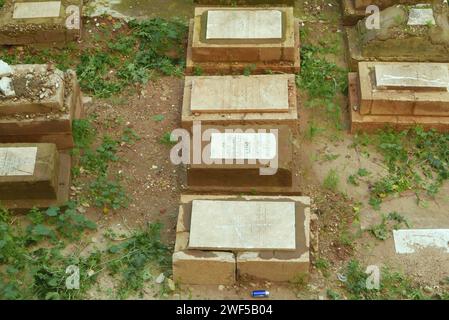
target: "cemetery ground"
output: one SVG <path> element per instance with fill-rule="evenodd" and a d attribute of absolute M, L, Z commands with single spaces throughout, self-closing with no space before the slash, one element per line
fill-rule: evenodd
<path fill-rule="evenodd" d="M 297 77 L 300 117 L 299 134 L 294 142 L 302 193 L 312 198 L 311 275 L 299 275 L 295 281 L 283 284 L 247 281 L 234 286 L 199 286 L 174 283 L 171 279 L 171 263 L 180 193 L 186 189 L 184 168 L 169 163 L 170 131 L 180 126 L 183 85 L 182 75 L 187 29 L 185 22 L 158 19 L 127 23 L 108 17 L 85 19 L 82 42 L 58 48 L 22 47 L 0 48 L 0 58 L 10 63 L 46 63 L 49 59 L 60 69 L 76 69 L 84 94 L 93 97 L 93 101 L 86 104 L 86 119 L 77 121 L 74 126 L 76 164 L 73 171 L 72 201 L 64 208 L 51 208 L 45 211 L 31 210 L 27 215 L 16 215 L 0 210 L 0 298 L 82 299 L 141 298 L 148 299 L 213 299 L 248 298 L 252 289 L 268 289 L 273 299 L 404 299 L 449 299 L 449 257 L 436 249 L 403 256 L 395 255 L 391 233 L 395 227 L 449 227 L 444 216 L 449 210 L 449 170 L 448 135 L 422 131 L 418 128 L 402 133 L 383 131 L 373 135 L 351 135 L 347 132 L 349 120 L 346 91 L 347 75 L 344 38 L 337 1 L 309 1 L 307 6 L 301 3 L 295 15 L 303 22 L 301 34 L 301 73 Z M 375 265 L 381 268 L 381 290 L 365 289 L 365 267 Z M 80 266 L 81 278 L 79 290 L 67 290 L 65 286 L 67 265 Z M 244 74 L 251 74 L 250 64 Z"/>

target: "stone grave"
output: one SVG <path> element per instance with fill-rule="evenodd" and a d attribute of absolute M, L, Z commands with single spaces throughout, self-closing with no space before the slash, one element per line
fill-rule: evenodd
<path fill-rule="evenodd" d="M 241 73 L 246 70 L 252 73 L 264 73 L 269 70 L 287 73 L 297 73 L 299 69 L 299 24 L 293 15 L 293 7 L 247 7 L 243 8 L 223 7 L 196 7 L 195 16 L 190 22 L 189 41 L 187 53 L 186 72 L 192 74 L 200 70 L 209 74 Z"/>
<path fill-rule="evenodd" d="M 0 201 L 6 208 L 18 211 L 30 209 L 34 207 L 42 208 L 61 205 L 67 201 L 69 197 L 71 159 L 68 153 L 58 152 L 56 145 L 48 143 L 15 143 L 11 144 L 0 144 Z"/>
<path fill-rule="evenodd" d="M 42 0 L 30 1 L 20 0 L 14 1 L 10 0 L 6 0 L 4 6 L 0 10 L 0 45 L 22 45 L 38 43 L 51 43 L 56 42 L 60 43 L 72 41 L 79 39 L 81 35 L 81 22 L 82 0 L 40 1 Z"/>
<path fill-rule="evenodd" d="M 367 14 L 366 13 L 366 8 L 371 5 L 375 5 L 381 10 L 388 8 L 388 7 L 400 4 L 405 5 L 412 5 L 419 4 L 432 3 L 432 0 L 342 0 L 343 20 L 343 25 L 352 25 L 356 24 L 359 20 L 364 18 Z M 372 13 L 369 12 L 368 15 Z"/>
<path fill-rule="evenodd" d="M 194 120 L 205 124 L 212 125 L 235 124 L 286 124 L 294 128 L 298 119 L 295 75 L 264 75 L 242 76 L 188 76 L 185 80 L 182 113 L 182 127 L 190 129 Z"/>
<path fill-rule="evenodd" d="M 360 62 L 357 73 L 349 73 L 349 93 L 351 113 L 351 131 L 372 131 L 386 126 L 390 126 L 397 129 L 404 129 L 418 124 L 426 128 L 432 128 L 442 131 L 449 131 L 449 63 L 376 62 Z"/>
<path fill-rule="evenodd" d="M 380 29 L 368 29 L 364 19 L 358 22 L 355 26 L 347 28 L 349 66 L 352 71 L 356 71 L 358 61 L 376 61 L 431 62 L 449 62 L 449 6 L 445 4 L 433 4 L 424 6 L 396 6 L 390 7 L 380 12 Z"/>
<path fill-rule="evenodd" d="M 221 195 L 181 195 L 176 234 L 175 250 L 173 256 L 173 276 L 175 281 L 188 284 L 214 284 L 231 285 L 241 279 L 261 279 L 269 281 L 288 281 L 309 271 L 310 198 L 306 197 L 292 196 L 243 196 Z"/>
<path fill-rule="evenodd" d="M 293 159 L 292 132 L 288 126 L 271 126 L 267 125 L 249 126 L 227 125 L 229 126 L 201 126 L 201 135 L 198 129 L 193 130 L 190 153 L 190 163 L 187 168 L 187 183 L 190 189 L 199 192 L 247 192 L 256 191 L 262 193 L 273 193 L 284 192 L 290 194 L 297 193 L 298 184 Z M 201 153 L 197 150 L 201 148 Z"/>
<path fill-rule="evenodd" d="M 72 120 L 82 117 L 83 111 L 82 98 L 75 72 L 70 70 L 63 72 L 50 65 L 14 65 L 8 66 L 9 70 L 0 76 L 0 143 L 27 142 L 42 142 L 55 143 L 59 149 L 69 149 L 73 147 Z M 3 62 L 4 70 L 8 69 Z M 3 87 L 2 82 L 7 83 Z"/>

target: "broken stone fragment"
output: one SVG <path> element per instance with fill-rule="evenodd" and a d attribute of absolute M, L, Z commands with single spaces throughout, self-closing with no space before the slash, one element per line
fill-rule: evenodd
<path fill-rule="evenodd" d="M 8 77 L 2 77 L 0 80 L 0 93 L 4 96 L 9 97 L 13 97 L 16 95 L 12 84 L 12 79 Z"/>
<path fill-rule="evenodd" d="M 0 60 L 0 77 L 10 76 L 13 72 L 12 68 L 5 62 L 2 60 Z"/>

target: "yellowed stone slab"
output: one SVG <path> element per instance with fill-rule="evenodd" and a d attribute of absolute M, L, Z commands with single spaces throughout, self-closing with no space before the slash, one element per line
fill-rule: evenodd
<path fill-rule="evenodd" d="M 295 215 L 295 203 L 284 201 L 230 201 L 208 200 L 193 200 L 192 205 L 192 210 L 190 231 L 189 248 L 197 249 L 224 250 L 245 250 L 249 249 L 272 250 L 294 250 L 296 246 Z"/>
<path fill-rule="evenodd" d="M 288 82 L 288 78 L 278 75 L 264 75 L 260 76 L 226 76 L 204 77 L 194 77 L 192 81 L 191 102 L 191 112 L 227 112 L 288 112 L 289 107 Z"/>

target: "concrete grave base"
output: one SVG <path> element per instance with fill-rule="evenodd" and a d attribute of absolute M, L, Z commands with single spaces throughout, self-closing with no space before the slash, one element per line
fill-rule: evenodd
<path fill-rule="evenodd" d="M 241 279 L 255 278 L 263 280 L 283 282 L 290 281 L 303 274 L 309 272 L 309 248 L 310 216 L 310 198 L 297 196 L 244 196 L 222 195 L 181 195 L 176 234 L 175 251 L 173 255 L 173 274 L 174 280 L 186 284 L 201 284 L 230 285 Z M 189 250 L 189 237 L 193 200 L 247 201 L 291 201 L 295 202 L 296 250 L 290 250 L 217 251 L 210 250 Z"/>
<path fill-rule="evenodd" d="M 295 73 L 299 72 L 300 66 L 300 51 L 299 22 L 293 18 L 293 12 L 292 8 L 280 7 L 266 9 L 282 11 L 284 19 L 284 33 L 282 39 L 276 40 L 265 39 L 231 40 L 219 39 L 221 40 L 206 40 L 202 39 L 202 15 L 207 14 L 208 10 L 213 8 L 202 7 L 195 10 L 195 18 L 190 21 L 186 65 L 186 74 L 191 75 L 200 73 L 211 74 L 241 74 L 245 72 L 249 72 L 253 74 L 262 74 L 272 72 L 291 73 Z M 247 7 L 245 10 L 254 11 L 261 8 Z M 224 10 L 237 10 L 234 8 L 220 8 Z"/>
<path fill-rule="evenodd" d="M 63 106 L 61 110 L 52 112 L 45 111 L 33 114 L 21 114 L 19 113 L 0 116 L 0 143 L 21 142 L 31 142 L 38 143 L 42 142 L 55 143 L 59 150 L 71 149 L 74 145 L 72 133 L 72 120 L 83 118 L 84 110 L 82 100 L 82 94 L 74 71 L 70 70 L 64 73 L 64 82 L 63 80 L 64 89 Z M 33 67 L 32 65 L 27 67 Z"/>
<path fill-rule="evenodd" d="M 54 7 L 52 6 L 47 9 L 42 9 L 42 14 L 34 12 L 32 6 L 28 11 L 22 6 L 16 10 L 21 9 L 20 17 L 15 10 L 17 4 L 29 2 L 44 2 L 39 0 L 29 1 L 18 1 L 6 0 L 4 6 L 0 11 L 0 45 L 23 45 L 39 43 L 63 43 L 78 40 L 81 35 L 81 21 L 83 0 L 61 0 L 60 11 L 59 16 L 54 16 L 51 9 Z M 69 6 L 74 6 L 78 8 L 80 19 L 80 29 L 71 29 L 67 27 L 66 21 L 71 18 L 71 12 L 66 13 Z"/>
<path fill-rule="evenodd" d="M 231 193 L 254 192 L 262 194 L 282 193 L 287 194 L 299 194 L 299 179 L 294 173 L 296 170 L 296 166 L 293 160 L 293 148 L 292 143 L 293 135 L 292 130 L 286 126 L 245 126 L 230 125 L 228 126 L 202 126 L 202 134 L 205 130 L 214 129 L 220 132 L 225 132 L 225 130 L 242 130 L 244 133 L 248 128 L 256 131 L 264 128 L 268 134 L 271 129 L 278 129 L 278 142 L 277 146 L 278 157 L 277 170 L 275 174 L 271 175 L 260 175 L 260 168 L 267 167 L 259 163 L 250 163 L 245 160 L 244 163 L 236 163 L 228 164 L 224 162 L 221 164 L 207 164 L 203 161 L 199 164 L 193 164 L 193 156 L 191 153 L 191 163 L 187 168 L 187 183 L 191 192 L 224 192 Z M 204 141 L 202 144 L 202 150 L 211 143 Z M 206 153 L 210 156 L 210 148 Z"/>
<path fill-rule="evenodd" d="M 375 5 L 382 10 L 390 6 L 397 4 L 403 4 L 410 5 L 422 3 L 430 3 L 433 1 L 425 0 L 364 0 L 341 0 L 343 25 L 351 26 L 355 24 L 360 20 L 367 16 L 366 12 L 366 8 L 370 5 Z"/>
<path fill-rule="evenodd" d="M 61 151 L 58 154 L 57 173 L 55 185 L 56 186 L 55 195 L 51 197 L 45 197 L 45 196 L 33 199 L 29 198 L 28 194 L 17 194 L 23 198 L 11 200 L 0 200 L 2 206 L 16 213 L 25 213 L 29 210 L 35 207 L 37 208 L 44 209 L 53 206 L 60 206 L 65 204 L 69 199 L 69 195 L 71 180 L 71 156 L 69 152 Z"/>
<path fill-rule="evenodd" d="M 449 116 L 436 116 L 414 115 L 398 115 L 394 114 L 386 115 L 374 115 L 372 114 L 360 115 L 360 106 L 361 106 L 359 78 L 357 73 L 348 73 L 348 84 L 349 104 L 351 120 L 351 133 L 361 132 L 368 132 L 373 133 L 380 129 L 391 128 L 399 131 L 411 128 L 418 125 L 427 130 L 432 129 L 442 132 L 449 132 Z"/>
<path fill-rule="evenodd" d="M 287 75 L 266 75 L 261 77 L 273 77 L 282 80 L 287 79 L 288 83 L 288 101 L 289 106 L 287 112 L 231 112 L 210 112 L 204 113 L 196 112 L 192 112 L 191 108 L 192 88 L 192 82 L 198 78 L 203 78 L 207 79 L 216 77 L 185 77 L 182 113 L 182 127 L 186 129 L 190 130 L 194 121 L 201 121 L 202 124 L 213 125 L 260 125 L 264 124 L 285 125 L 295 128 L 297 124 L 298 115 L 296 87 L 294 75 L 289 74 Z"/>
<path fill-rule="evenodd" d="M 392 62 L 396 61 L 405 62 L 449 62 L 449 26 L 447 23 L 449 12 L 447 5 L 440 3 L 433 3 L 432 6 L 436 24 L 430 27 L 426 25 L 412 26 L 408 26 L 409 15 L 408 8 L 401 6 L 394 6 L 388 7 L 380 12 L 381 25 L 381 29 L 366 29 L 365 20 L 361 20 L 354 26 L 346 28 L 348 55 L 348 63 L 350 71 L 357 71 L 358 62 L 365 61 L 379 61 Z"/>

